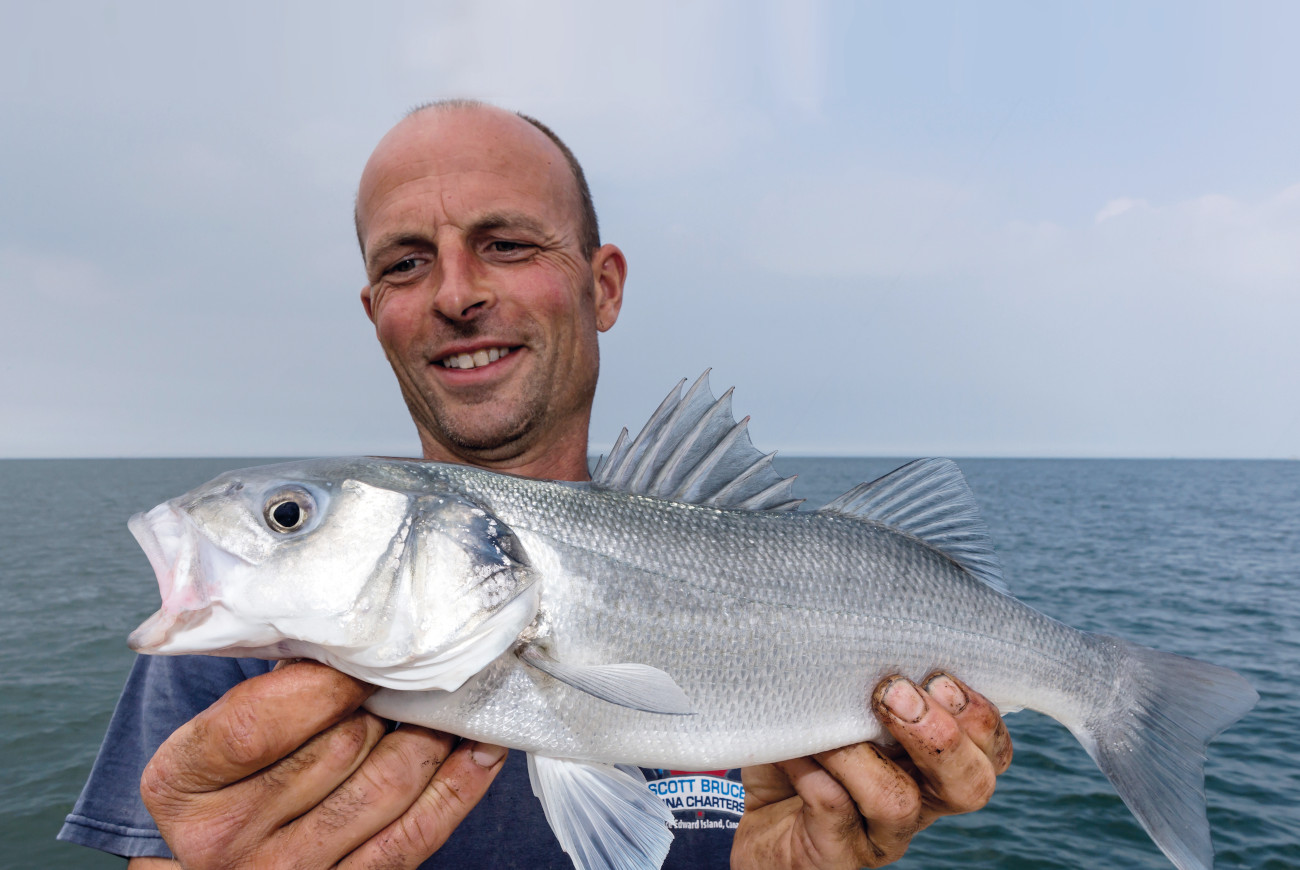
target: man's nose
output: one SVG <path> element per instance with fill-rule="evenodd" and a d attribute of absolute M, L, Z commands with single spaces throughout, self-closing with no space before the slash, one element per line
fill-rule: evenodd
<path fill-rule="evenodd" d="M 438 253 L 439 283 L 433 299 L 433 308 L 448 319 L 456 321 L 470 320 L 491 306 L 495 300 L 495 294 L 472 252 L 460 244 L 441 245 Z"/>

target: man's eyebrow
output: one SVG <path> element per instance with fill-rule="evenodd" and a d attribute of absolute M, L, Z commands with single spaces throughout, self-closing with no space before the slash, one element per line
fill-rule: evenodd
<path fill-rule="evenodd" d="M 414 247 L 423 248 L 431 246 L 429 240 L 418 233 L 404 232 L 397 232 L 382 236 L 368 249 L 366 259 L 367 265 L 371 264 L 374 259 L 393 249 L 405 247 Z"/>
<path fill-rule="evenodd" d="M 471 226 L 471 230 L 480 232 L 504 229 L 517 229 L 535 232 L 541 234 L 548 234 L 545 226 L 536 218 L 526 213 L 513 211 L 499 211 L 484 214 L 474 220 Z"/>
<path fill-rule="evenodd" d="M 530 232 L 543 236 L 550 236 L 551 232 L 539 219 L 525 212 L 511 211 L 495 211 L 486 213 L 474 219 L 469 226 L 470 233 L 481 233 L 504 229 L 509 230 L 513 229 Z M 368 267 L 373 265 L 376 259 L 382 258 L 389 251 L 406 247 L 425 249 L 435 247 L 434 241 L 421 233 L 405 230 L 391 233 L 380 237 L 373 245 L 368 247 L 365 262 Z"/>

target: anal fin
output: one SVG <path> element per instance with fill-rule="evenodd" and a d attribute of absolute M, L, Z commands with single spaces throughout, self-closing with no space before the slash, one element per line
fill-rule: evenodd
<path fill-rule="evenodd" d="M 672 839 L 671 814 L 659 798 L 648 789 L 643 775 L 636 767 L 552 758 L 529 753 L 527 757 L 531 785 L 543 807 L 545 815 L 562 848 L 572 859 L 577 870 L 657 870 L 666 858 Z"/>

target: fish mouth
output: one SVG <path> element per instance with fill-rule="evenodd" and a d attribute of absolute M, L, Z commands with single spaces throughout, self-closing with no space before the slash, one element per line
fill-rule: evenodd
<path fill-rule="evenodd" d="M 199 549 L 199 535 L 186 516 L 168 501 L 147 512 L 135 514 L 128 522 L 128 527 L 144 552 L 156 576 L 162 601 L 162 607 L 129 635 L 128 646 L 139 653 L 180 652 L 176 647 L 177 637 L 207 622 L 212 613 L 213 603 L 206 592 Z"/>
<path fill-rule="evenodd" d="M 185 517 L 172 506 L 171 502 L 165 502 L 147 512 L 134 515 L 128 522 L 128 527 L 145 554 L 156 576 L 164 608 L 175 598 L 178 574 L 197 568 L 193 530 L 189 528 Z"/>

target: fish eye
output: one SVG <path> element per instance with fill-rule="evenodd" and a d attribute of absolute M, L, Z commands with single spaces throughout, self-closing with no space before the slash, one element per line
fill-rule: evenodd
<path fill-rule="evenodd" d="M 315 507 L 314 500 L 308 492 L 296 487 L 277 490 L 266 501 L 263 512 L 266 523 L 271 530 L 281 533 L 289 533 L 301 529 L 311 517 Z"/>

